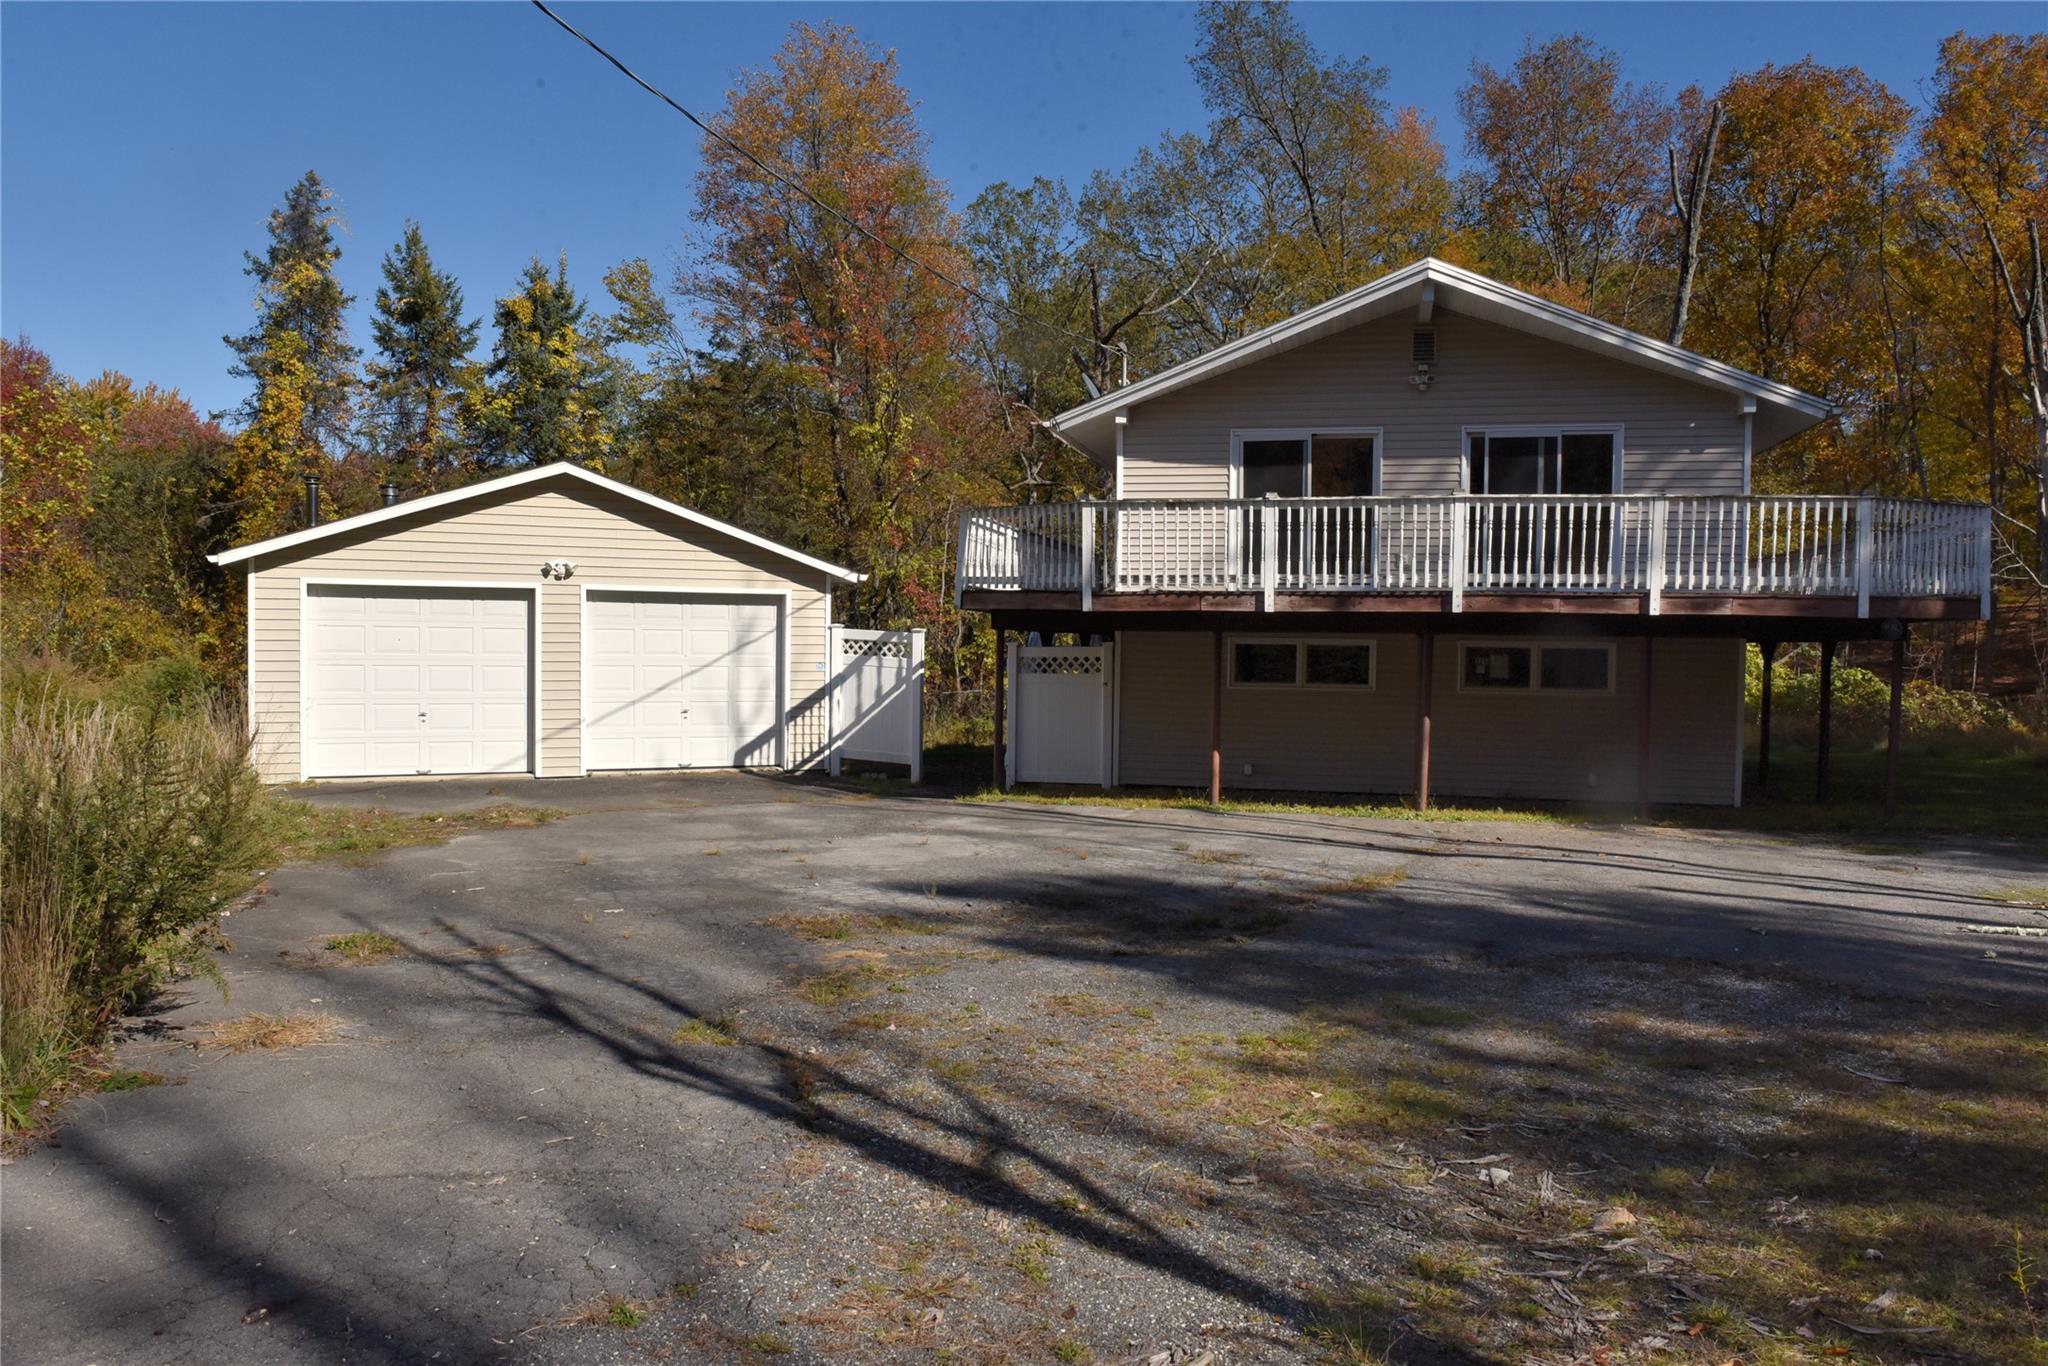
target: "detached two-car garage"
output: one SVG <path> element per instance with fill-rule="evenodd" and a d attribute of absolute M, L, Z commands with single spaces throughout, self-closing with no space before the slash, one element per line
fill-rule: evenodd
<path fill-rule="evenodd" d="M 860 576 L 575 466 L 554 465 L 385 508 L 223 553 L 217 563 L 248 563 L 249 691 L 259 770 L 271 780 L 494 773 L 570 776 L 597 770 L 814 766 L 830 747 L 827 658 L 832 589 Z"/>

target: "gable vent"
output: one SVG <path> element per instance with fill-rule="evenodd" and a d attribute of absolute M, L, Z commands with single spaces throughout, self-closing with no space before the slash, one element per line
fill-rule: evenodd
<path fill-rule="evenodd" d="M 1433 380 L 1437 355 L 1436 329 L 1427 327 L 1419 327 L 1413 330 L 1411 345 L 1412 373 L 1407 382 L 1419 393 L 1427 391 Z"/>

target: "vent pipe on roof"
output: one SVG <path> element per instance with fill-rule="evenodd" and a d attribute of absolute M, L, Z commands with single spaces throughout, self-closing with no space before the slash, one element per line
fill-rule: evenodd
<path fill-rule="evenodd" d="M 321 482 L 318 476 L 309 474 L 304 477 L 305 495 L 305 520 L 308 528 L 319 526 L 320 520 L 319 501 Z"/>
<path fill-rule="evenodd" d="M 400 500 L 400 486 L 395 482 L 387 480 L 379 486 L 383 506 L 388 507 L 396 505 Z"/>

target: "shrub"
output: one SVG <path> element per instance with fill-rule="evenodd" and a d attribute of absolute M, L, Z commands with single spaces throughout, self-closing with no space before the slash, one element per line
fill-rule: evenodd
<path fill-rule="evenodd" d="M 2008 708 L 1981 694 L 1945 688 L 1928 680 L 1908 678 L 1902 702 L 1902 722 L 1907 738 L 1969 748 L 2026 749 L 2035 743 L 2027 727 Z M 1837 661 L 1834 681 L 1833 738 L 1837 745 L 1848 747 L 1882 744 L 1888 725 L 1890 685 L 1888 676 Z M 1810 743 L 1816 735 L 1820 682 L 1817 650 L 1807 645 L 1783 652 L 1774 666 L 1774 737 Z M 1754 645 L 1746 651 L 1746 704 L 1753 724 L 1761 698 L 1761 654 Z"/>
<path fill-rule="evenodd" d="M 24 1124 L 35 1096 L 60 1079 L 77 1051 L 98 1041 L 115 1019 L 172 975 L 196 971 L 220 980 L 208 952 L 223 902 L 238 891 L 264 852 L 259 815 L 262 790 L 247 762 L 248 736 L 236 710 L 218 699 L 169 706 L 175 687 L 141 707 L 86 699 L 54 677 L 27 687 L 18 674 L 0 705 L 0 1043 L 0 1087 L 4 1087 L 6 1128 Z"/>

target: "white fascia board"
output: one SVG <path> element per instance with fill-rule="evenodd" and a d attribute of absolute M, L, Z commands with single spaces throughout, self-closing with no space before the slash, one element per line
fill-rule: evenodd
<path fill-rule="evenodd" d="M 1499 307 L 1511 317 L 1554 329 L 1587 348 L 1619 353 L 1624 359 L 1758 398 L 1820 420 L 1837 412 L 1830 401 L 1600 320 L 1434 258 L 1426 258 L 1283 321 L 1048 419 L 1046 426 L 1058 433 L 1092 425 L 1116 412 L 1301 343 L 1415 285 L 1441 285 L 1454 297 L 1461 292 Z"/>
<path fill-rule="evenodd" d="M 868 576 L 837 566 L 571 463 L 559 462 L 407 501 L 207 556 L 213 564 L 226 566 L 264 555 L 286 551 L 345 532 L 353 532 L 399 518 L 430 512 L 479 497 L 558 477 L 573 478 L 817 570 L 844 582 L 859 583 Z"/>

